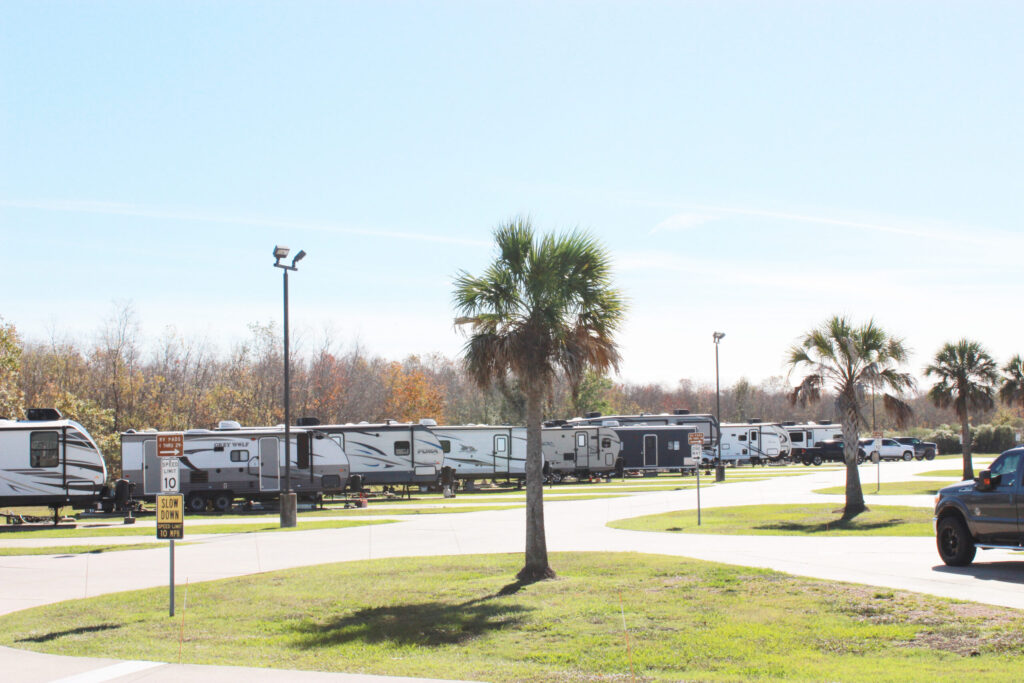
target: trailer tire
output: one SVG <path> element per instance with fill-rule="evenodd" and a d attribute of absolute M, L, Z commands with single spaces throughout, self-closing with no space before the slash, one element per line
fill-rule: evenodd
<path fill-rule="evenodd" d="M 206 498 L 200 494 L 196 493 L 190 493 L 187 497 L 185 502 L 187 510 L 192 513 L 201 513 L 205 511 L 207 503 Z"/>
<path fill-rule="evenodd" d="M 812 462 L 814 466 L 819 466 L 823 463 L 823 459 L 821 455 L 819 454 L 815 454 L 812 458 Z"/>
<path fill-rule="evenodd" d="M 363 484 L 363 479 L 361 475 L 357 474 L 354 474 L 349 477 L 348 484 L 349 490 L 356 492 L 362 490 Z"/>
<path fill-rule="evenodd" d="M 234 498 L 233 493 L 226 491 L 220 492 L 213 497 L 213 508 L 219 512 L 227 512 L 231 509 Z"/>
<path fill-rule="evenodd" d="M 563 478 L 561 472 L 552 471 L 550 476 L 550 480 L 552 483 L 557 484 L 561 482 Z"/>
<path fill-rule="evenodd" d="M 621 457 L 617 457 L 615 464 L 615 476 L 621 479 L 624 478 L 624 459 Z"/>

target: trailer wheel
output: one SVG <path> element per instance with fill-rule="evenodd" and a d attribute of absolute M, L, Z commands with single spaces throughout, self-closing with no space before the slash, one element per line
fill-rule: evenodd
<path fill-rule="evenodd" d="M 815 454 L 812 458 L 812 462 L 814 466 L 819 466 L 823 463 L 823 459 L 821 455 L 819 454 Z"/>
<path fill-rule="evenodd" d="M 233 496 L 231 492 L 224 491 L 217 494 L 213 499 L 213 505 L 216 510 L 220 512 L 228 512 L 231 508 L 233 501 Z"/>
<path fill-rule="evenodd" d="M 615 476 L 621 479 L 624 478 L 624 459 L 621 457 L 617 457 L 615 464 Z"/>
<path fill-rule="evenodd" d="M 186 499 L 186 507 L 190 513 L 200 513 L 205 511 L 207 503 L 206 498 L 197 493 L 190 493 Z"/>
<path fill-rule="evenodd" d="M 357 492 L 363 489 L 363 479 L 361 475 L 357 474 L 354 474 L 349 477 L 348 483 L 348 487 L 350 491 Z"/>
<path fill-rule="evenodd" d="M 563 478 L 561 472 L 553 471 L 550 476 L 551 483 L 557 484 L 561 482 Z"/>

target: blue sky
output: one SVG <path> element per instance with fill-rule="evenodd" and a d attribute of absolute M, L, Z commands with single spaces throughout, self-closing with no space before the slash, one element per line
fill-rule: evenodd
<path fill-rule="evenodd" d="M 456 355 L 463 341 L 452 329 L 451 280 L 459 269 L 480 272 L 492 256 L 491 231 L 502 219 L 528 213 L 541 231 L 586 228 L 608 245 L 632 312 L 621 336 L 624 379 L 640 381 L 714 380 L 712 330 L 723 330 L 722 381 L 780 375 L 785 351 L 800 333 L 834 313 L 875 319 L 914 347 L 913 369 L 919 370 L 942 342 L 965 335 L 984 341 L 1000 361 L 1024 349 L 1013 323 L 1021 297 L 1024 197 L 1022 5 L 1014 3 L 868 2 L 517 2 L 413 3 L 393 2 L 9 2 L 0 7 L 0 229 L 6 251 L 0 314 L 32 339 L 56 332 L 89 341 L 116 301 L 131 300 L 150 339 L 168 326 L 226 347 L 247 335 L 248 322 L 280 321 L 280 276 L 269 255 L 277 242 L 310 253 L 292 280 L 293 325 L 310 346 L 328 328 L 342 344 L 357 340 L 389 358 L 431 351 Z"/>

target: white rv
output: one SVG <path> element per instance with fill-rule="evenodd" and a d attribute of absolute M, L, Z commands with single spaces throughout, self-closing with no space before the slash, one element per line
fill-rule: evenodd
<path fill-rule="evenodd" d="M 789 433 L 781 427 L 773 424 L 754 422 L 756 423 L 722 423 L 721 428 L 721 458 L 723 462 L 748 462 L 755 464 L 778 461 L 788 456 L 790 451 Z"/>
<path fill-rule="evenodd" d="M 184 432 L 184 454 L 179 457 L 179 490 L 185 497 L 186 508 L 192 512 L 202 512 L 210 502 L 215 510 L 227 511 L 237 497 L 249 500 L 276 500 L 282 488 L 285 471 L 285 427 L 242 427 L 236 422 L 223 420 L 215 430 L 195 429 Z M 343 492 L 349 477 L 349 463 L 339 443 L 314 429 L 298 427 L 290 429 L 290 486 L 300 498 L 317 499 L 324 493 Z M 160 492 L 160 460 L 156 448 L 157 431 L 132 431 L 121 434 L 123 477 L 135 484 L 134 497 L 151 500 Z"/>
<path fill-rule="evenodd" d="M 582 423 L 609 426 L 646 425 L 650 426 L 671 425 L 686 426 L 704 434 L 704 458 L 715 457 L 717 442 L 720 431 L 718 420 L 712 414 L 695 414 L 685 409 L 678 409 L 670 413 L 644 413 L 628 415 L 612 415 L 604 416 L 598 412 L 587 413 L 584 417 L 567 420 L 568 424 L 578 424 Z"/>
<path fill-rule="evenodd" d="M 353 479 L 352 488 L 359 488 L 363 485 L 384 485 L 435 484 L 439 481 L 445 453 L 438 439 L 428 428 L 435 426 L 434 420 L 424 420 L 417 423 L 401 423 L 389 420 L 382 423 L 343 424 L 316 426 L 317 430 L 326 433 L 341 445 L 349 459 Z M 315 423 L 315 418 L 304 418 L 299 424 L 308 425 Z"/>
<path fill-rule="evenodd" d="M 48 506 L 53 508 L 56 514 L 60 507 L 69 505 L 76 508 L 90 507 L 107 494 L 105 461 L 98 447 L 86 429 L 79 423 L 62 418 L 60 412 L 54 409 L 29 409 L 25 420 L 0 419 L 0 506 Z"/>
<path fill-rule="evenodd" d="M 558 424 L 550 423 L 542 429 L 542 451 L 545 462 L 545 473 L 556 483 L 569 474 L 578 478 L 615 470 L 621 447 L 620 437 L 612 427 L 586 424 L 572 423 Z"/>
<path fill-rule="evenodd" d="M 826 440 L 839 440 L 843 438 L 841 424 L 824 421 L 799 424 L 791 421 L 781 423 L 782 428 L 788 432 L 791 445 L 790 459 L 796 461 L 801 459 L 805 456 L 812 456 L 817 452 L 819 443 Z"/>
<path fill-rule="evenodd" d="M 431 427 L 430 430 L 437 439 L 444 454 L 443 466 L 451 467 L 457 479 L 491 478 L 520 479 L 525 478 L 526 446 L 526 427 L 478 425 L 446 426 Z"/>

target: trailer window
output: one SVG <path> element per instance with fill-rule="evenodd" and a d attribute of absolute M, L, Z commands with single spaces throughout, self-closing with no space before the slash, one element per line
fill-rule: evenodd
<path fill-rule="evenodd" d="M 495 436 L 495 448 L 496 452 L 502 452 L 502 453 L 507 451 L 507 436 Z"/>
<path fill-rule="evenodd" d="M 668 441 L 668 450 L 672 451 L 676 451 L 680 450 L 680 446 L 681 442 L 679 441 Z"/>
<path fill-rule="evenodd" d="M 804 436 L 803 432 L 790 432 L 790 438 L 791 442 L 796 443 L 802 443 L 804 440 Z"/>
<path fill-rule="evenodd" d="M 248 450 L 232 450 L 230 453 L 230 460 L 233 462 L 247 462 L 250 458 Z"/>
<path fill-rule="evenodd" d="M 451 444 L 450 440 L 440 440 L 440 443 L 443 453 L 450 453 L 451 449 Z"/>
<path fill-rule="evenodd" d="M 605 449 L 611 448 L 612 444 L 611 439 L 608 437 L 604 437 L 602 440 L 602 448 Z"/>
<path fill-rule="evenodd" d="M 585 432 L 581 432 L 577 434 L 576 441 L 577 446 L 582 448 L 587 446 L 587 436 Z"/>
<path fill-rule="evenodd" d="M 738 441 L 742 442 L 747 440 L 747 438 L 745 434 L 742 434 L 738 436 Z"/>
<path fill-rule="evenodd" d="M 299 433 L 297 436 L 297 469 L 309 469 L 311 461 L 311 448 L 310 435 L 307 433 Z"/>
<path fill-rule="evenodd" d="M 410 453 L 410 441 L 396 441 L 394 444 L 394 455 L 399 456 L 408 456 Z"/>
<path fill-rule="evenodd" d="M 30 466 L 34 468 L 39 467 L 56 467 L 59 463 L 59 435 L 55 432 L 32 432 L 30 436 Z"/>

